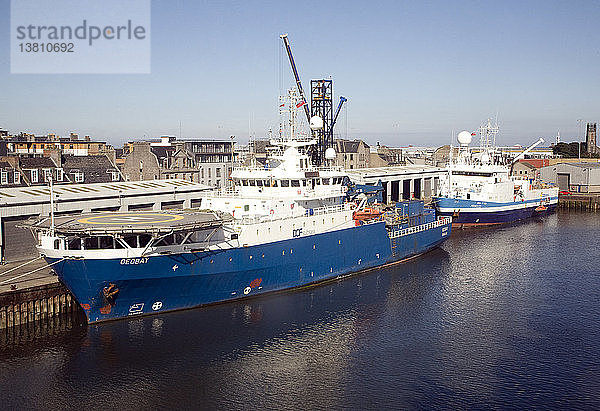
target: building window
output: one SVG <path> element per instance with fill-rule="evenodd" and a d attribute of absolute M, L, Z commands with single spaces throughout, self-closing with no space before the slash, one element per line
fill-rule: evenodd
<path fill-rule="evenodd" d="M 79 171 L 76 171 L 72 174 L 74 174 L 74 179 L 75 183 L 83 183 L 84 181 L 84 173 Z"/>
<path fill-rule="evenodd" d="M 208 177 L 210 180 L 211 176 L 211 170 L 209 167 L 208 172 Z"/>
<path fill-rule="evenodd" d="M 15 171 L 14 174 L 14 184 L 20 184 L 20 173 L 19 171 Z"/>
<path fill-rule="evenodd" d="M 31 182 L 33 183 L 37 183 L 39 179 L 38 169 L 33 169 L 31 171 L 30 169 L 31 177 Z"/>
<path fill-rule="evenodd" d="M 119 181 L 119 173 L 116 171 L 111 171 L 112 182 L 113 181 Z"/>
<path fill-rule="evenodd" d="M 222 169 L 218 168 L 216 170 L 216 177 L 219 178 L 221 177 L 221 170 Z"/>
<path fill-rule="evenodd" d="M 56 180 L 60 182 L 62 182 L 64 177 L 64 173 L 62 168 L 57 168 L 56 171 Z"/>
<path fill-rule="evenodd" d="M 50 169 L 43 169 L 43 171 L 44 181 L 48 182 L 52 176 L 52 170 Z"/>
<path fill-rule="evenodd" d="M 8 184 L 8 172 L 3 170 L 0 174 L 0 184 L 4 185 Z"/>

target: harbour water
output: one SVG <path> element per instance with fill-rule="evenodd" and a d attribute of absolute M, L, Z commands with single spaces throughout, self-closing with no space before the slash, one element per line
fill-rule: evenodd
<path fill-rule="evenodd" d="M 36 339 L 0 346 L 0 387 L 3 408 L 112 408 L 137 409 L 182 407 L 187 408 L 305 409 L 310 408 L 391 409 L 444 408 L 600 408 L 600 251 L 598 247 L 599 214 L 559 212 L 549 217 L 497 228 L 456 231 L 442 247 L 409 262 L 364 273 L 312 288 L 201 309 L 90 326 L 74 324 Z"/>

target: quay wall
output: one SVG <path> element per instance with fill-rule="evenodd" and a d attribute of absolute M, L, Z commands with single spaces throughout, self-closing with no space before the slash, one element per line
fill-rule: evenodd
<path fill-rule="evenodd" d="M 600 194 L 590 194 L 584 195 L 580 194 L 570 195 L 565 195 L 559 194 L 559 208 L 567 210 L 582 210 L 586 211 L 595 212 L 600 211 Z"/>
<path fill-rule="evenodd" d="M 29 324 L 36 323 L 41 326 L 53 323 L 55 319 L 70 316 L 74 316 L 83 315 L 82 309 L 77 303 L 66 288 L 59 281 L 54 283 L 21 289 L 0 293 L 0 337 L 6 332 L 2 331 Z"/>

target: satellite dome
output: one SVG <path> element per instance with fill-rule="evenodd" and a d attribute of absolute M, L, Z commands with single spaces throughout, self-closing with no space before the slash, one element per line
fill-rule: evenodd
<path fill-rule="evenodd" d="M 323 120 L 321 117 L 314 115 L 310 120 L 310 126 L 311 130 L 318 130 L 323 128 Z"/>
<path fill-rule="evenodd" d="M 325 154 L 325 158 L 328 160 L 332 160 L 336 158 L 336 153 L 334 149 L 335 148 L 330 147 L 326 149 Z"/>
<path fill-rule="evenodd" d="M 462 145 L 468 145 L 470 144 L 472 140 L 472 136 L 470 132 L 468 131 L 462 131 L 458 134 L 457 138 L 458 142 Z"/>

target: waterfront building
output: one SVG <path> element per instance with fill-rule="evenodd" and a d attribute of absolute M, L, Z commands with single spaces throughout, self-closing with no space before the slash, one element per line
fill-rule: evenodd
<path fill-rule="evenodd" d="M 107 211 L 153 211 L 199 207 L 201 202 L 201 197 L 209 187 L 193 182 L 176 179 L 132 182 L 114 182 L 83 184 L 58 184 L 54 186 L 54 209 L 56 215 L 72 214 Z M 11 187 L 0 185 L 0 261 L 6 262 L 30 259 L 37 254 L 34 238 L 28 230 L 20 229 L 19 225 L 32 216 L 48 216 L 50 212 L 50 190 L 47 184 L 45 186 L 27 187 Z M 65 173 L 65 179 L 69 175 Z"/>
<path fill-rule="evenodd" d="M 538 170 L 542 167 L 548 166 L 550 163 L 550 159 L 521 159 L 512 165 L 511 172 L 511 176 L 517 176 L 526 179 L 533 179 L 540 175 L 539 174 Z"/>
<path fill-rule="evenodd" d="M 568 191 L 576 193 L 600 193 L 600 162 L 581 162 L 577 163 L 560 163 L 540 168 L 540 176 L 543 181 L 557 184 L 561 191 Z"/>
<path fill-rule="evenodd" d="M 422 199 L 426 201 L 430 200 L 432 196 L 438 194 L 440 183 L 440 179 L 445 177 L 447 173 L 446 169 L 425 165 L 407 165 L 405 166 L 396 166 L 347 170 L 346 171 L 350 179 L 354 183 L 364 185 L 374 185 L 381 181 L 383 186 L 383 201 L 389 204 L 403 200 L 412 199 Z"/>

